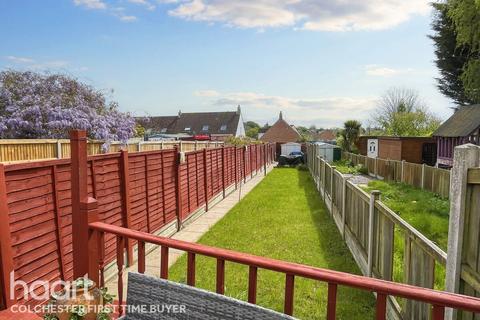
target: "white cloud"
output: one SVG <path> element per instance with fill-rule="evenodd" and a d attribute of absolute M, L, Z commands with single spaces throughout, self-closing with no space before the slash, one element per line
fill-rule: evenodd
<path fill-rule="evenodd" d="M 199 90 L 194 92 L 194 95 L 200 97 L 216 97 L 220 95 L 221 94 L 217 91 L 213 90 Z"/>
<path fill-rule="evenodd" d="M 107 7 L 106 3 L 105 3 L 101 0 L 74 0 L 75 5 L 85 7 L 89 9 L 106 9 Z"/>
<path fill-rule="evenodd" d="M 137 20 L 137 17 L 136 16 L 128 15 L 120 15 L 119 18 L 121 21 L 126 22 L 133 22 Z"/>
<path fill-rule="evenodd" d="M 372 0 L 368 1 L 350 0 L 244 0 L 240 1 L 218 0 L 187 0 L 168 12 L 173 16 L 196 21 L 217 22 L 232 26 L 244 28 L 266 28 L 271 27 L 294 26 L 299 29 L 325 31 L 346 31 L 369 30 L 380 30 L 390 28 L 408 20 L 415 15 L 423 15 L 428 14 L 430 9 L 428 0 Z"/>
<path fill-rule="evenodd" d="M 5 58 L 13 63 L 17 65 L 21 65 L 26 68 L 34 70 L 58 69 L 66 67 L 70 64 L 66 61 L 62 60 L 56 60 L 38 61 L 34 59 L 25 57 L 11 56 L 6 56 Z"/>
<path fill-rule="evenodd" d="M 366 73 L 367 75 L 372 76 L 387 77 L 405 74 L 412 73 L 414 70 L 410 68 L 404 69 L 398 69 L 387 67 L 376 65 L 368 65 L 365 67 Z"/>
<path fill-rule="evenodd" d="M 156 8 L 155 5 L 151 4 L 149 1 L 145 0 L 126 0 L 131 3 L 145 6 L 148 10 L 154 10 Z"/>
<path fill-rule="evenodd" d="M 34 61 L 33 59 L 24 57 L 10 56 L 6 56 L 5 58 L 10 61 L 14 62 L 15 63 L 22 63 L 26 64 L 33 63 Z"/>
<path fill-rule="evenodd" d="M 283 111 L 291 122 L 295 124 L 314 124 L 324 126 L 340 126 L 345 120 L 346 116 L 361 120 L 366 120 L 378 101 L 378 97 L 329 97 L 309 99 L 267 95 L 259 93 L 251 92 L 220 93 L 215 91 L 218 94 L 214 96 L 202 96 L 209 100 L 209 105 L 214 105 L 223 109 L 230 108 L 240 105 L 245 109 L 251 118 L 257 118 L 276 117 L 279 111 Z M 261 112 L 262 116 L 258 116 Z"/>

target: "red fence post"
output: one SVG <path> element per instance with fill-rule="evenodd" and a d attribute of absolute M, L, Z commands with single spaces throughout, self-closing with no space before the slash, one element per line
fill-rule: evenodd
<path fill-rule="evenodd" d="M 10 297 L 10 275 L 13 270 L 13 257 L 11 241 L 11 237 L 9 221 L 9 213 L 7 199 L 6 181 L 5 176 L 4 165 L 0 163 L 0 238 L 0 292 L 0 311 L 3 307 L 8 308 L 13 305 L 15 301 L 14 297 Z"/>
<path fill-rule="evenodd" d="M 175 158 L 175 172 L 176 206 L 177 228 L 178 231 L 180 231 L 182 222 L 182 196 L 181 198 L 182 193 L 180 189 L 181 189 L 181 178 L 180 153 L 177 144 L 174 148 Z"/>
<path fill-rule="evenodd" d="M 130 187 L 129 163 L 127 150 L 121 150 L 121 165 L 122 189 L 123 220 L 124 227 L 130 229 L 132 228 L 131 219 Z M 127 252 L 127 265 L 130 266 L 133 264 L 133 241 L 130 239 L 126 239 L 125 243 Z"/>
<path fill-rule="evenodd" d="M 204 149 L 203 150 L 203 155 L 204 173 L 204 185 L 205 203 L 205 210 L 207 213 L 209 209 L 208 200 L 209 202 L 208 195 L 208 178 L 207 163 L 208 165 L 207 158 L 207 148 L 206 148 Z"/>
<path fill-rule="evenodd" d="M 225 154 L 225 148 L 223 144 L 222 149 L 222 189 L 223 197 L 224 199 L 226 195 L 225 190 L 225 171 L 226 167 Z"/>
<path fill-rule="evenodd" d="M 98 220 L 96 209 L 98 204 L 95 199 L 88 197 L 87 149 L 87 140 L 85 131 L 77 130 L 70 131 L 71 159 L 71 188 L 72 210 L 72 236 L 73 258 L 73 278 L 75 279 L 87 275 L 98 284 L 98 256 L 94 255 L 98 253 L 97 242 L 91 243 L 92 236 L 89 230 L 88 222 L 93 222 Z M 93 266 L 97 265 L 96 272 Z"/>
<path fill-rule="evenodd" d="M 267 172 L 267 146 L 265 143 L 263 150 L 263 160 L 264 172 L 264 176 L 266 176 Z"/>
<path fill-rule="evenodd" d="M 247 145 L 243 147 L 243 153 L 244 157 L 243 155 L 244 165 L 244 172 L 243 176 L 244 180 L 244 183 L 246 183 L 247 169 L 247 150 L 248 146 Z"/>
<path fill-rule="evenodd" d="M 238 180 L 238 161 L 237 157 L 238 155 L 238 150 L 236 146 L 234 146 L 234 168 L 235 172 L 234 176 L 235 182 L 235 190 L 237 190 Z"/>

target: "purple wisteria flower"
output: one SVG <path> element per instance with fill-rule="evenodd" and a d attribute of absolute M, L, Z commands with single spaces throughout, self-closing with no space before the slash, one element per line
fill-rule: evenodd
<path fill-rule="evenodd" d="M 71 77 L 60 74 L 42 74 L 31 72 L 22 72 L 10 70 L 0 72 L 0 138 L 53 138 L 57 139 L 68 138 L 68 132 L 72 129 L 83 129 L 87 131 L 90 138 L 105 141 L 104 149 L 108 149 L 109 144 L 113 141 L 120 141 L 124 143 L 134 135 L 135 121 L 129 114 L 120 112 L 117 103 L 108 101 L 102 92 Z"/>

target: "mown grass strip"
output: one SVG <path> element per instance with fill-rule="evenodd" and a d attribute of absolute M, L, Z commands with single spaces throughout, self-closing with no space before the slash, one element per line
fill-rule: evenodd
<path fill-rule="evenodd" d="M 308 171 L 287 168 L 274 170 L 220 221 L 198 241 L 203 244 L 240 251 L 267 257 L 346 272 L 360 274 L 359 270 L 320 198 Z M 316 281 L 297 278 L 295 281 L 294 316 L 305 319 L 324 319 L 326 314 L 327 300 L 327 285 Z M 372 294 L 362 291 L 339 286 L 338 294 L 337 315 L 338 319 L 373 319 L 375 301 Z M 284 297 L 285 275 L 259 269 L 258 273 L 257 304 L 282 312 Z M 226 262 L 225 271 L 225 295 L 246 301 L 248 292 L 248 267 Z M 215 290 L 215 260 L 198 256 L 197 260 L 196 280 L 197 286 L 213 291 Z M 171 280 L 186 282 L 186 258 L 184 254 L 170 270 Z"/>

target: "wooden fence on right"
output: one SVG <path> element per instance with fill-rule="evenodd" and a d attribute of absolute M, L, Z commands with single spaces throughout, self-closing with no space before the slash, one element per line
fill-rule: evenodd
<path fill-rule="evenodd" d="M 362 164 L 368 171 L 369 175 L 388 181 L 400 182 L 404 183 L 433 192 L 445 198 L 449 198 L 450 182 L 450 170 L 432 167 L 424 164 L 417 164 L 404 161 L 393 160 L 376 158 L 372 158 L 347 152 L 342 152 L 342 158 L 350 161 L 355 165 Z"/>
<path fill-rule="evenodd" d="M 379 192 L 366 193 L 319 156 L 319 148 L 309 143 L 307 147 L 307 160 L 310 171 L 319 192 L 360 269 L 364 275 L 433 289 L 436 285 L 443 287 L 445 266 L 447 257 L 446 253 L 384 204 L 381 200 Z M 430 309 L 428 305 L 418 302 L 389 299 L 389 319 L 430 319 Z M 366 159 L 367 165 L 372 166 L 372 159 Z"/>
<path fill-rule="evenodd" d="M 446 275 L 446 290 L 452 292 L 478 297 L 480 296 L 480 147 L 472 144 L 466 144 L 455 148 L 454 163 L 452 170 L 451 201 L 449 224 L 448 249 L 448 257 Z M 452 309 L 446 309 L 446 319 L 454 319 L 469 320 L 480 319 L 480 314 L 474 314 L 466 312 L 460 312 L 457 316 Z"/>

